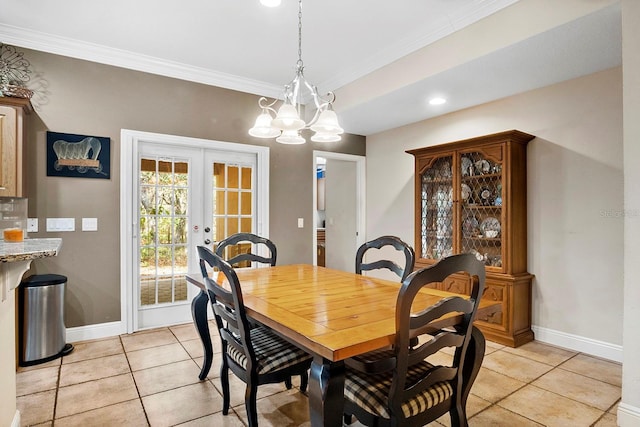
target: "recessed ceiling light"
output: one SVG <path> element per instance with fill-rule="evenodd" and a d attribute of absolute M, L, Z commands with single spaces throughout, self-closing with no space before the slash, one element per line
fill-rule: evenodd
<path fill-rule="evenodd" d="M 429 103 L 431 105 L 440 105 L 446 103 L 446 99 L 439 97 L 435 97 L 431 99 L 430 98 Z"/>
<path fill-rule="evenodd" d="M 265 6 L 270 7 L 276 7 L 280 5 L 281 4 L 281 0 L 260 0 L 260 3 Z"/>

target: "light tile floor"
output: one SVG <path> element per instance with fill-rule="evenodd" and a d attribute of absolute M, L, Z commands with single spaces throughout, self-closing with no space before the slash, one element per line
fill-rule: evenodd
<path fill-rule="evenodd" d="M 23 425 L 52 426 L 247 426 L 244 406 L 244 383 L 232 376 L 232 411 L 223 417 L 218 368 L 220 363 L 218 346 L 209 377 L 204 381 L 197 380 L 204 352 L 192 323 L 105 339 L 75 343 L 75 350 L 67 356 L 47 363 L 20 369 L 17 375 L 17 400 Z M 621 396 L 621 364 L 535 342 L 513 349 L 488 342 L 486 354 L 481 371 L 472 389 L 468 405 L 469 424 L 473 427 L 496 426 L 616 426 L 616 409 Z M 263 427 L 309 426 L 308 399 L 299 389 L 286 390 L 283 384 L 260 386 L 258 394 L 259 425 Z M 439 419 L 433 426 L 450 426 L 446 416 Z M 220 342 L 212 324 L 214 347 Z M 442 352 L 433 358 L 444 360 L 451 356 Z"/>

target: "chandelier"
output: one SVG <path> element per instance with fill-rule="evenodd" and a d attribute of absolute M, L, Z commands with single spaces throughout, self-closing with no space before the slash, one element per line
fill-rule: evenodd
<path fill-rule="evenodd" d="M 261 97 L 258 102 L 262 112 L 257 118 L 254 125 L 249 131 L 249 135 L 260 138 L 276 138 L 277 142 L 285 144 L 302 144 L 306 142 L 299 132 L 304 129 L 309 129 L 315 133 L 310 139 L 315 142 L 335 142 L 341 139 L 340 135 L 344 132 L 340 126 L 332 105 L 335 100 L 335 96 L 332 91 L 323 96 L 319 95 L 316 87 L 310 84 L 304 77 L 304 67 L 302 59 L 302 0 L 298 0 L 298 57 L 295 76 L 291 82 L 284 86 L 283 102 L 277 111 L 274 107 L 278 100 L 270 102 L 267 98 Z M 300 117 L 306 101 L 312 101 L 316 112 L 308 123 Z"/>

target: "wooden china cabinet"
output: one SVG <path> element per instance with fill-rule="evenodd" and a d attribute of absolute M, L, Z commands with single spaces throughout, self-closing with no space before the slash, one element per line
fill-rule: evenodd
<path fill-rule="evenodd" d="M 535 136 L 513 130 L 435 146 L 406 151 L 415 156 L 415 238 L 416 268 L 426 267 L 449 255 L 461 253 L 472 253 L 486 265 L 486 285 L 483 298 L 502 301 L 501 310 L 491 315 L 477 318 L 476 324 L 488 339 L 509 346 L 516 347 L 534 339 L 531 327 L 531 284 L 533 276 L 527 272 L 526 167 L 526 145 Z M 443 290 L 468 294 L 470 290 L 469 278 L 461 275 L 436 286 Z"/>

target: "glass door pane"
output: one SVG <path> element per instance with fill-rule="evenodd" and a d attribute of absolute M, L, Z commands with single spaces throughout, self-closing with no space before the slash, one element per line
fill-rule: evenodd
<path fill-rule="evenodd" d="M 147 156 L 140 159 L 139 206 L 139 279 L 139 296 L 140 306 L 150 306 L 187 300 L 187 284 L 184 276 L 188 272 L 187 251 L 189 162 L 182 159 L 153 157 Z"/>
<path fill-rule="evenodd" d="M 212 227 L 213 244 L 231 235 L 239 232 L 256 233 L 256 226 L 254 222 L 255 202 L 254 190 L 255 184 L 254 179 L 255 155 L 244 162 L 225 163 L 221 161 L 213 161 L 211 169 L 212 173 L 211 177 L 212 199 L 210 216 Z M 251 251 L 251 244 L 228 246 L 223 256 L 226 260 L 244 251 Z M 247 262 L 240 267 L 249 267 L 251 263 Z"/>
<path fill-rule="evenodd" d="M 462 176 L 461 183 L 461 253 L 472 253 L 487 266 L 502 267 L 502 226 L 503 222 L 502 199 L 502 164 L 493 160 L 479 152 L 468 152 L 461 155 L 460 160 Z"/>
<path fill-rule="evenodd" d="M 436 159 L 429 168 L 427 168 L 421 176 L 421 254 L 421 258 L 432 259 L 439 259 L 453 254 L 453 226 L 454 222 L 453 201 L 453 187 L 452 156 L 445 156 Z"/>

